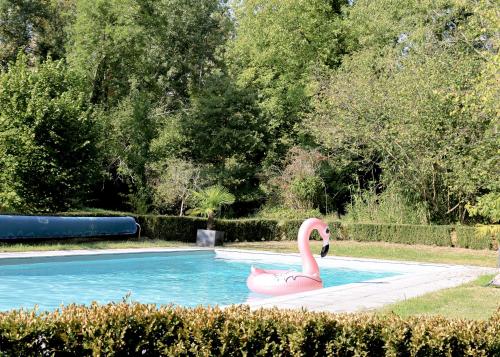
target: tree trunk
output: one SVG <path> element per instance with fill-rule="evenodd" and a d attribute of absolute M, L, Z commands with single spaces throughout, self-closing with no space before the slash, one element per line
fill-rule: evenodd
<path fill-rule="evenodd" d="M 181 200 L 181 205 L 179 215 L 181 217 L 183 216 L 184 204 L 184 199 Z"/>
<path fill-rule="evenodd" d="M 213 230 L 214 228 L 214 213 L 210 213 L 208 214 L 207 225 L 207 229 L 209 230 Z"/>

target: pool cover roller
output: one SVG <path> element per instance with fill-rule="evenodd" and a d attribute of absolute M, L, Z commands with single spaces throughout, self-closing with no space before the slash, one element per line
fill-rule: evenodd
<path fill-rule="evenodd" d="M 11 239 L 64 238 L 75 237 L 89 237 L 135 235 L 138 229 L 138 225 L 133 217 L 73 217 L 39 216 L 30 216 L 0 215 L 0 240 Z"/>

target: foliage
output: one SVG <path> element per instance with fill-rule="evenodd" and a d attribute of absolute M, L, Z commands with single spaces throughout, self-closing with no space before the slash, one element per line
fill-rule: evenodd
<path fill-rule="evenodd" d="M 221 210 L 222 206 L 234 204 L 235 196 L 226 188 L 219 185 L 208 187 L 200 191 L 195 191 L 192 198 L 194 207 L 189 212 L 190 215 L 202 215 L 208 218 L 207 229 L 213 229 L 215 215 Z"/>
<path fill-rule="evenodd" d="M 414 224 L 427 224 L 428 213 L 423 204 L 412 202 L 393 186 L 390 186 L 377 195 L 375 188 L 361 191 L 352 195 L 352 202 L 347 208 L 347 212 L 343 219 L 348 222 L 377 223 Z"/>
<path fill-rule="evenodd" d="M 478 198 L 475 207 L 469 204 L 465 206 L 471 216 L 481 216 L 487 219 L 492 223 L 500 223 L 500 193 L 496 192 L 491 192 Z"/>
<path fill-rule="evenodd" d="M 9 71 L 1 74 L 0 79 L 0 153 L 0 166 L 3 172 L 0 176 L 1 200 L 0 206 L 13 208 L 24 211 L 47 210 L 62 210 L 81 203 L 90 187 L 96 180 L 99 167 L 97 147 L 97 125 L 93 118 L 88 96 L 82 84 L 82 79 L 61 61 L 48 60 L 33 70 L 27 67 L 25 56 L 20 56 L 15 64 L 11 65 Z"/>
<path fill-rule="evenodd" d="M 74 101 L 73 117 L 93 117 L 92 131 L 84 125 L 79 129 L 104 159 L 84 165 L 71 174 L 78 197 L 71 190 L 56 206 L 67 207 L 86 201 L 97 207 L 140 212 L 183 213 L 191 189 L 217 184 L 228 188 L 237 198 L 229 214 L 233 216 L 252 215 L 262 207 L 281 207 L 303 213 L 315 208 L 322 213 L 342 215 L 349 209 L 348 219 L 384 222 L 421 223 L 498 223 L 499 167 L 499 28 L 497 2 L 490 0 L 411 0 L 404 2 L 389 0 L 238 0 L 0 0 L 0 68 L 13 80 L 21 82 L 28 71 L 19 71 L 14 61 L 19 53 L 24 54 L 26 66 L 38 74 L 46 61 L 56 60 L 77 78 L 85 104 Z M 23 179 L 11 173 L 18 161 L 0 144 L 0 211 L 48 209 L 48 203 L 28 207 L 19 190 Z M 40 152 L 35 162 L 55 172 L 58 161 Z M 18 126 L 7 131 L 16 140 L 30 142 L 30 134 Z M 65 79 L 57 75 L 50 85 L 56 87 L 67 88 Z M 100 183 L 94 180 L 96 170 L 105 173 Z M 13 102 L 25 100 L 12 95 Z"/>
<path fill-rule="evenodd" d="M 274 196 L 275 204 L 298 210 L 309 210 L 320 207 L 325 193 L 325 183 L 321 176 L 322 164 L 327 160 L 318 150 L 312 149 L 305 149 L 298 147 L 293 147 L 289 151 L 282 170 L 277 167 L 268 176 L 267 188 L 271 197 Z"/>
<path fill-rule="evenodd" d="M 70 305 L 55 312 L 12 311 L 0 314 L 0 352 L 6 355 L 36 355 L 67 354 L 83 356 L 98 355 L 134 355 L 139 354 L 147 356 L 164 355 L 305 355 L 309 356 L 330 355 L 491 355 L 497 355 L 500 351 L 498 311 L 487 321 L 472 321 L 439 317 L 413 317 L 402 319 L 394 315 L 378 316 L 372 314 L 344 315 L 275 309 L 251 311 L 248 307 L 234 306 L 223 309 L 216 307 L 199 307 L 192 309 L 177 307 L 122 303 L 99 306 L 95 304 L 88 307 Z"/>
<path fill-rule="evenodd" d="M 140 207 L 145 211 L 149 210 L 154 189 L 148 185 L 146 169 L 151 163 L 165 159 L 182 158 L 183 153 L 175 150 L 186 145 L 179 126 L 168 125 L 189 107 L 190 89 L 200 87 L 201 83 L 218 62 L 215 54 L 226 38 L 230 29 L 225 2 L 209 0 L 191 2 L 172 0 L 153 1 L 145 0 L 107 1 L 77 0 L 76 21 L 73 26 L 68 59 L 72 66 L 79 69 L 87 79 L 87 85 L 92 91 L 92 102 L 101 109 L 102 122 L 106 123 L 106 143 L 107 169 L 110 183 L 120 182 L 126 187 L 125 194 L 136 211 Z M 172 147 L 163 141 L 171 137 L 179 138 Z M 160 153 L 169 150 L 171 155 L 166 158 Z"/>
<path fill-rule="evenodd" d="M 255 216 L 259 218 L 280 220 L 287 219 L 305 219 L 311 217 L 321 217 L 322 215 L 320 211 L 316 209 L 303 210 L 299 209 L 294 209 L 285 207 L 275 206 L 271 207 L 267 206 L 262 207 Z"/>
<path fill-rule="evenodd" d="M 500 235 L 497 229 L 484 230 L 469 227 L 445 225 L 421 225 L 341 222 L 334 219 L 325 219 L 329 225 L 332 232 L 332 239 L 362 241 L 375 241 L 408 244 L 417 244 L 478 249 L 498 249 Z M 215 224 L 219 229 L 225 231 L 225 240 L 229 242 L 235 241 L 246 242 L 259 241 L 296 240 L 299 228 L 304 219 L 286 219 L 257 218 L 253 219 L 216 219 Z M 154 239 L 167 240 L 175 240 L 195 243 L 196 230 L 202 228 L 205 221 L 199 218 L 188 217 L 144 215 L 137 217 L 143 229 L 144 236 Z M 311 239 L 320 239 L 319 235 L 314 233 Z"/>
<path fill-rule="evenodd" d="M 68 28 L 73 18 L 72 8 L 74 0 L 0 0 L 0 67 L 6 68 L 10 62 L 15 62 L 18 52 L 22 51 L 32 64 L 43 61 L 49 57 L 55 60 L 64 58 L 66 41 L 68 40 Z"/>
<path fill-rule="evenodd" d="M 342 234 L 344 238 L 360 241 L 382 241 L 395 243 L 414 244 L 422 244 L 442 246 L 452 246 L 451 235 L 452 226 L 448 226 L 442 225 L 438 226 L 424 225 L 413 225 L 362 223 L 346 223 L 342 225 Z"/>
<path fill-rule="evenodd" d="M 255 103 L 256 93 L 249 88 L 238 87 L 230 77 L 222 73 L 215 73 L 207 77 L 203 88 L 191 91 L 191 105 L 180 118 L 181 133 L 185 139 L 185 155 L 191 158 L 194 162 L 204 165 L 206 171 L 213 181 L 223 184 L 236 194 L 240 201 L 251 200 L 258 189 L 259 184 L 257 176 L 264 153 L 268 145 L 268 139 L 265 124 Z"/>
<path fill-rule="evenodd" d="M 296 178 L 292 181 L 290 189 L 292 193 L 297 199 L 299 203 L 298 205 L 303 207 L 306 209 L 311 209 L 315 203 L 319 202 L 323 193 L 324 187 L 324 182 L 320 177 L 316 176 L 308 176 L 301 178 Z"/>
<path fill-rule="evenodd" d="M 474 50 L 462 39 L 475 15 L 470 5 L 462 1 L 448 2 L 415 1 L 397 4 L 389 0 L 371 1 L 357 1 L 348 12 L 347 25 L 352 52 L 345 56 L 341 68 L 333 73 L 330 79 L 325 79 L 317 97 L 315 111 L 311 114 L 310 127 L 316 138 L 338 156 L 362 161 L 364 167 L 380 168 L 382 172 L 381 180 L 385 185 L 394 184 L 403 188 L 411 200 L 423 202 L 428 207 L 432 222 L 465 220 L 464 205 L 489 187 L 495 174 L 496 140 L 490 133 L 495 116 L 491 115 L 472 115 L 472 110 L 462 110 L 461 99 L 465 98 L 481 72 L 483 49 Z"/>
<path fill-rule="evenodd" d="M 156 208 L 164 211 L 170 209 L 175 206 L 179 206 L 179 216 L 183 215 L 187 203 L 191 197 L 193 191 L 200 189 L 200 185 L 202 181 L 200 168 L 196 166 L 191 162 L 178 159 L 172 159 L 151 163 L 148 167 L 149 175 L 149 183 L 153 190 L 153 203 Z"/>
<path fill-rule="evenodd" d="M 464 248 L 479 249 L 488 249 L 497 250 L 499 246 L 500 238 L 500 228 L 497 226 L 480 226 L 472 227 L 460 226 L 456 226 L 455 229 L 457 233 L 457 246 Z"/>
<path fill-rule="evenodd" d="M 311 77 L 325 68 L 335 67 L 339 61 L 339 54 L 342 50 L 339 19 L 340 1 L 315 0 L 311 1 L 279 0 L 265 1 L 248 0 L 235 3 L 235 14 L 237 21 L 235 40 L 229 43 L 228 58 L 231 70 L 235 75 L 238 83 L 256 88 L 258 93 L 258 104 L 267 125 L 271 140 L 264 165 L 268 166 L 281 162 L 289 148 L 298 142 L 300 137 L 305 134 L 300 126 L 302 113 L 308 110 L 314 82 Z"/>

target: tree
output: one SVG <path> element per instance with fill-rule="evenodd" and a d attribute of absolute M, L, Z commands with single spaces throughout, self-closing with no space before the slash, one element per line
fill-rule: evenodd
<path fill-rule="evenodd" d="M 464 205 L 483 191 L 494 176 L 492 161 L 495 156 L 494 142 L 489 134 L 493 115 L 472 116 L 461 104 L 460 98 L 465 98 L 480 72 L 481 56 L 465 42 L 460 40 L 473 15 L 468 4 L 458 1 L 451 8 L 447 2 L 413 2 L 397 7 L 390 0 L 357 1 L 349 13 L 350 32 L 356 40 L 350 45 L 356 50 L 345 57 L 342 65 L 323 86 L 317 98 L 317 105 L 309 126 L 316 137 L 338 157 L 350 157 L 366 166 L 379 167 L 382 171 L 383 186 L 395 185 L 412 198 L 425 203 L 434 222 L 464 220 Z M 368 34 L 366 29 L 373 13 L 384 17 L 380 22 L 381 29 L 393 25 L 391 32 L 378 31 Z"/>
<path fill-rule="evenodd" d="M 314 76 L 319 75 L 327 69 L 338 66 L 343 47 L 339 12 L 341 3 L 346 5 L 347 1 L 337 1 L 315 0 L 311 1 L 279 0 L 264 1 L 256 0 L 246 0 L 237 3 L 235 7 L 236 21 L 236 37 L 230 44 L 228 51 L 228 58 L 231 70 L 240 86 L 256 88 L 258 95 L 258 104 L 267 125 L 271 139 L 265 165 L 269 166 L 274 164 L 281 163 L 288 149 L 299 142 L 304 133 L 301 129 L 302 115 L 310 110 L 310 101 L 315 85 Z"/>
<path fill-rule="evenodd" d="M 204 88 L 191 92 L 191 105 L 183 114 L 180 124 L 187 148 L 185 155 L 204 167 L 204 171 L 216 182 L 223 184 L 237 194 L 240 201 L 254 201 L 259 186 L 258 173 L 268 145 L 269 138 L 266 131 L 265 123 L 256 104 L 256 93 L 251 89 L 238 87 L 231 78 L 223 73 L 215 73 L 206 79 Z"/>
<path fill-rule="evenodd" d="M 179 216 L 183 216 L 187 203 L 190 199 L 194 191 L 199 190 L 202 183 L 201 172 L 201 168 L 196 166 L 191 162 L 178 159 L 167 159 L 160 161 L 151 163 L 148 167 L 148 179 L 153 191 L 153 204 L 159 211 L 167 211 L 177 205 Z"/>
<path fill-rule="evenodd" d="M 0 66 L 6 68 L 9 62 L 14 62 L 19 51 L 23 52 L 29 59 L 31 63 L 43 61 L 49 56 L 55 60 L 62 59 L 65 55 L 65 49 L 68 28 L 73 18 L 73 10 L 74 0 L 0 0 Z"/>
<path fill-rule="evenodd" d="M 26 57 L 20 56 L 7 72 L 0 74 L 0 164 L 2 171 L 0 177 L 0 206 L 29 211 L 57 211 L 80 205 L 87 197 L 90 185 L 94 183 L 100 168 L 98 160 L 96 125 L 93 119 L 92 108 L 89 103 L 89 97 L 83 86 L 82 78 L 69 69 L 62 61 L 48 60 L 35 69 L 28 68 Z"/>
<path fill-rule="evenodd" d="M 146 167 L 153 161 L 164 159 L 156 157 L 150 148 L 167 136 L 164 130 L 178 130 L 179 126 L 169 126 L 170 122 L 189 107 L 190 89 L 201 86 L 206 73 L 210 72 L 217 64 L 216 53 L 228 36 L 229 25 L 226 2 L 215 0 L 189 1 L 173 0 L 119 0 L 77 0 L 77 16 L 72 31 L 69 59 L 72 66 L 81 70 L 92 90 L 92 102 L 100 107 L 102 121 L 106 123 L 108 167 L 111 181 L 124 183 L 127 188 L 125 193 L 134 209 L 147 210 L 151 200 L 151 188 L 147 183 Z M 174 152 L 176 157 L 182 156 Z"/>
<path fill-rule="evenodd" d="M 189 211 L 189 215 L 202 215 L 207 217 L 207 229 L 213 229 L 215 216 L 222 206 L 226 205 L 230 205 L 234 203 L 235 199 L 234 195 L 229 192 L 225 187 L 215 185 L 193 193 L 194 208 Z"/>

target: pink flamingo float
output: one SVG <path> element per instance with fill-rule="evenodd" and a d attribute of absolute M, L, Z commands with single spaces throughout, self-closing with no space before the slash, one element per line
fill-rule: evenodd
<path fill-rule="evenodd" d="M 321 252 L 321 257 L 324 257 L 328 253 L 330 232 L 327 224 L 321 220 L 316 218 L 309 218 L 301 224 L 298 234 L 298 246 L 302 262 L 302 272 L 287 270 L 267 270 L 256 268 L 252 266 L 250 275 L 247 279 L 247 285 L 250 290 L 257 293 L 271 295 L 281 295 L 306 291 L 315 289 L 319 289 L 323 287 L 323 283 L 320 277 L 319 269 L 318 265 L 311 252 L 309 244 L 309 238 L 314 229 L 318 231 L 323 241 L 323 246 Z"/>

